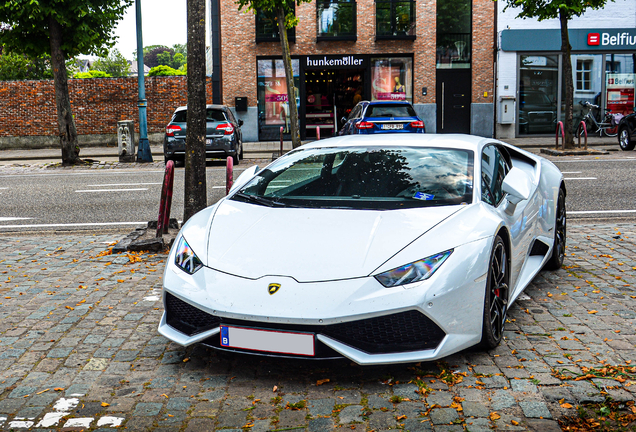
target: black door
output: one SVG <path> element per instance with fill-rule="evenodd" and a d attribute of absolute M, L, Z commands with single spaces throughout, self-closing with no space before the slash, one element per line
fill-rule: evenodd
<path fill-rule="evenodd" d="M 470 133 L 471 82 L 471 69 L 437 69 L 437 133 Z"/>

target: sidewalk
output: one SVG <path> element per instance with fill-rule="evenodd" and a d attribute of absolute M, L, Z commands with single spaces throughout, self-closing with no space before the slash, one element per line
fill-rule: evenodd
<path fill-rule="evenodd" d="M 50 148 L 46 149 L 28 149 L 0 150 L 0 161 L 41 160 L 47 160 L 56 161 L 61 159 L 61 152 L 59 148 Z M 244 156 L 248 159 L 266 159 L 271 158 L 272 154 L 280 150 L 280 142 L 244 142 Z M 555 142 L 553 137 L 523 137 L 525 138 L 502 139 L 506 142 L 529 151 L 535 151 L 541 148 L 554 148 Z M 100 159 L 107 158 L 118 159 L 118 146 L 104 146 L 100 147 L 81 147 L 80 157 L 84 159 Z M 611 138 L 589 137 L 588 142 L 588 147 L 611 149 L 619 149 L 617 138 Z M 155 161 L 163 161 L 163 145 L 150 145 L 151 153 Z M 292 150 L 291 141 L 284 141 L 284 151 Z"/>

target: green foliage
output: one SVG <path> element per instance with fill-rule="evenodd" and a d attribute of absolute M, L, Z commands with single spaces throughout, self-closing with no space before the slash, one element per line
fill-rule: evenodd
<path fill-rule="evenodd" d="M 239 6 L 239 10 L 245 9 L 256 14 L 258 11 L 262 11 L 268 14 L 273 14 L 273 16 L 277 16 L 278 8 L 282 7 L 285 14 L 285 27 L 288 29 L 295 27 L 299 21 L 294 13 L 295 9 L 295 5 L 299 5 L 303 3 L 308 3 L 312 0 L 236 0 L 235 3 Z"/>
<path fill-rule="evenodd" d="M 103 71 L 93 70 L 91 70 L 87 72 L 78 72 L 73 75 L 73 78 L 83 79 L 96 78 L 109 78 L 113 76 Z"/>
<path fill-rule="evenodd" d="M 36 0 L 5 0 L 0 3 L 0 21 L 6 26 L 0 33 L 0 43 L 12 51 L 22 53 L 32 57 L 38 57 L 50 53 L 49 27 L 51 19 L 55 19 L 62 27 L 63 37 L 61 48 L 68 59 L 81 54 L 90 54 L 105 55 L 115 42 L 113 28 L 122 17 L 126 8 L 133 3 L 133 0 L 58 0 L 54 1 Z"/>
<path fill-rule="evenodd" d="M 102 71 L 113 77 L 124 77 L 128 76 L 130 70 L 130 66 L 128 62 L 120 52 L 116 48 L 106 57 L 101 57 L 94 62 L 91 69 L 94 71 Z"/>
<path fill-rule="evenodd" d="M 39 80 L 52 78 L 52 73 L 48 56 L 41 56 L 33 59 L 21 54 L 17 54 L 4 51 L 0 57 L 0 81 L 21 80 Z"/>
<path fill-rule="evenodd" d="M 540 21 L 559 18 L 559 13 L 563 14 L 568 20 L 574 17 L 580 16 L 588 9 L 599 9 L 605 6 L 608 0 L 504 0 L 506 5 L 504 11 L 508 8 L 519 7 L 520 11 L 517 18 L 536 18 Z"/>
<path fill-rule="evenodd" d="M 173 48 L 175 55 L 178 54 L 180 54 L 184 56 L 184 58 L 187 58 L 187 44 L 174 44 L 172 48 Z"/>
<path fill-rule="evenodd" d="M 166 76 L 185 75 L 185 73 L 179 70 L 172 68 L 169 66 L 164 65 L 160 65 L 155 67 L 151 68 L 148 75 L 151 76 Z"/>

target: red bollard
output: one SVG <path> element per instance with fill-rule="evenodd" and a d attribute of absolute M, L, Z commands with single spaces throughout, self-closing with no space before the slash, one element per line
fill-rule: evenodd
<path fill-rule="evenodd" d="M 279 156 L 282 156 L 283 154 L 283 128 L 281 125 L 280 130 L 280 152 Z"/>
<path fill-rule="evenodd" d="M 231 188 L 233 184 L 233 158 L 231 157 L 227 157 L 226 164 L 226 195 L 228 195 Z"/>
<path fill-rule="evenodd" d="M 562 148 L 564 148 L 564 142 L 565 138 L 564 131 L 564 126 L 562 121 L 559 121 L 557 125 L 557 130 L 555 136 L 555 148 L 558 149 L 558 140 L 559 132 L 561 133 L 562 141 Z"/>
<path fill-rule="evenodd" d="M 320 126 L 317 126 L 316 129 L 316 134 L 317 140 L 318 140 L 322 139 L 320 137 Z"/>
<path fill-rule="evenodd" d="M 587 132 L 586 123 L 583 121 L 581 121 L 579 126 L 582 126 L 585 137 L 584 144 L 585 146 L 586 151 L 588 147 L 587 144 L 588 135 Z M 581 145 L 581 134 L 578 134 L 578 146 L 580 149 Z"/>
<path fill-rule="evenodd" d="M 162 188 L 157 225 L 156 238 L 161 238 L 163 233 L 168 233 L 172 196 L 173 192 L 174 170 L 174 162 L 170 159 L 166 165 L 164 180 Z"/>

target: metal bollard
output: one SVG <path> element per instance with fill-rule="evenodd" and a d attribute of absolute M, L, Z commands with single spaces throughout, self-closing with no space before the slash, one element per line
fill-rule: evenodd
<path fill-rule="evenodd" d="M 170 212 L 173 191 L 174 173 L 174 162 L 170 159 L 166 165 L 161 195 L 157 225 L 156 238 L 161 238 L 163 233 L 168 233 Z"/>
<path fill-rule="evenodd" d="M 280 130 L 280 150 L 279 157 L 283 155 L 283 128 L 281 125 Z"/>
<path fill-rule="evenodd" d="M 226 195 L 228 195 L 231 188 L 233 184 L 233 158 L 231 157 L 227 157 L 226 162 Z"/>
<path fill-rule="evenodd" d="M 564 126 L 562 121 L 558 121 L 557 128 L 555 136 L 555 149 L 559 150 L 558 149 L 559 146 L 558 141 L 559 132 L 561 132 L 562 142 L 561 140 L 561 144 L 562 150 L 564 147 L 564 142 L 565 138 L 564 131 Z"/>
<path fill-rule="evenodd" d="M 317 140 L 318 140 L 322 139 L 320 137 L 320 126 L 317 126 L 316 129 L 316 134 Z"/>
<path fill-rule="evenodd" d="M 588 135 L 586 125 L 587 124 L 583 121 L 581 121 L 579 125 L 579 127 L 583 126 L 583 130 L 585 137 L 584 141 L 585 149 L 586 151 L 588 148 L 588 143 L 587 145 Z M 578 147 L 581 148 L 581 134 L 578 134 Z"/>

